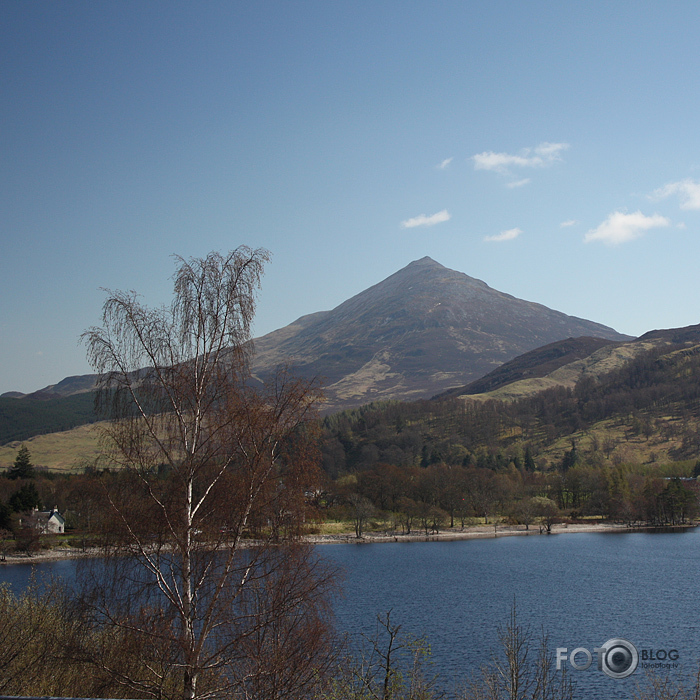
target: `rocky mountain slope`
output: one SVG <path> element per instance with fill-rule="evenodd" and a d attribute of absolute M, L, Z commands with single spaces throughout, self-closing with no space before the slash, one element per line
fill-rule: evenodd
<path fill-rule="evenodd" d="M 605 326 L 558 312 L 536 303 L 521 300 L 491 288 L 484 282 L 440 265 L 428 256 L 410 264 L 376 285 L 351 298 L 332 310 L 303 317 L 286 327 L 256 340 L 256 355 L 252 368 L 255 376 L 262 380 L 280 363 L 291 362 L 295 372 L 303 376 L 323 378 L 327 397 L 326 411 L 357 406 L 376 400 L 425 398 L 477 379 L 503 363 L 529 350 L 569 337 L 586 336 L 612 341 L 630 339 Z"/>

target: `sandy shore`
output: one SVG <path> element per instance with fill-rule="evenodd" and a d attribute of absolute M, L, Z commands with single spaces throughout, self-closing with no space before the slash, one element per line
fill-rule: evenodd
<path fill-rule="evenodd" d="M 367 532 L 359 539 L 352 533 L 317 535 L 310 535 L 303 538 L 308 542 L 315 545 L 332 544 L 357 544 L 436 541 L 451 541 L 490 538 L 508 536 L 548 536 L 545 532 L 540 532 L 538 526 L 531 526 L 528 531 L 522 526 L 513 526 L 499 525 L 495 528 L 491 525 L 446 529 L 440 532 L 427 535 L 423 532 L 415 530 L 408 534 L 385 532 Z M 7 554 L 4 559 L 0 559 L 0 566 L 16 564 L 36 564 L 89 557 L 101 556 L 101 549 L 91 548 L 84 550 L 64 547 L 54 549 L 36 552 L 29 556 L 25 554 Z M 567 524 L 553 526 L 550 535 L 581 533 L 638 532 L 661 529 L 647 526 L 631 527 L 623 524 L 607 523 Z M 694 528 L 696 523 L 683 526 L 674 526 L 674 529 Z"/>
<path fill-rule="evenodd" d="M 30 555 L 22 554 L 7 553 L 4 558 L 0 557 L 0 567 L 4 565 L 21 564 L 36 564 L 66 560 L 70 560 L 91 557 L 100 556 L 101 552 L 98 548 L 91 548 L 84 550 L 66 547 L 59 547 L 49 550 L 41 550 Z"/>
<path fill-rule="evenodd" d="M 309 536 L 305 539 L 314 544 L 355 544 L 399 542 L 449 541 L 491 538 L 507 536 L 546 536 L 547 532 L 540 532 L 539 526 L 531 526 L 529 530 L 522 526 L 508 526 L 499 524 L 495 529 L 493 525 L 446 529 L 440 532 L 427 535 L 419 530 L 413 530 L 410 535 L 384 532 L 370 532 L 363 534 L 362 538 L 357 538 L 354 533 Z M 554 535 L 571 533 L 642 532 L 648 530 L 669 529 L 646 526 L 630 527 L 624 524 L 608 523 L 579 523 L 573 524 L 554 525 L 550 534 Z M 696 523 L 682 526 L 673 526 L 678 529 L 696 527 Z"/>

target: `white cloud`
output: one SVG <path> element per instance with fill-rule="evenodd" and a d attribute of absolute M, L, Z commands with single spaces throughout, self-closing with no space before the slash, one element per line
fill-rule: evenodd
<path fill-rule="evenodd" d="M 680 200 L 680 208 L 686 210 L 700 210 L 700 183 L 689 178 L 685 180 L 669 183 L 653 192 L 650 198 L 656 200 L 663 199 L 673 195 L 678 195 Z"/>
<path fill-rule="evenodd" d="M 534 149 L 535 153 L 546 160 L 551 161 L 561 160 L 560 152 L 569 148 L 569 144 L 563 143 L 554 143 L 544 142 Z"/>
<path fill-rule="evenodd" d="M 658 215 L 646 216 L 639 211 L 630 214 L 617 211 L 610 214 L 607 219 L 596 228 L 587 232 L 584 238 L 584 242 L 600 241 L 608 245 L 616 245 L 633 240 L 643 235 L 645 231 L 653 228 L 670 226 L 671 221 L 665 217 Z"/>
<path fill-rule="evenodd" d="M 447 168 L 453 160 L 453 156 L 444 160 L 437 166 L 438 168 L 443 170 Z"/>
<path fill-rule="evenodd" d="M 401 224 L 401 228 L 412 228 L 420 226 L 431 226 L 443 222 L 448 221 L 451 217 L 446 209 L 430 216 L 422 215 L 402 221 Z"/>
<path fill-rule="evenodd" d="M 560 223 L 560 228 L 565 228 L 573 226 L 580 222 L 576 221 L 578 220 L 569 219 L 571 220 L 567 220 Z"/>
<path fill-rule="evenodd" d="M 531 178 L 525 178 L 523 179 L 507 183 L 507 187 L 512 189 L 513 188 L 518 188 L 526 185 L 531 182 Z"/>
<path fill-rule="evenodd" d="M 556 143 L 544 142 L 533 148 L 525 148 L 518 154 L 499 153 L 488 151 L 472 156 L 475 170 L 489 170 L 505 174 L 509 174 L 512 168 L 533 167 L 546 167 L 562 160 L 561 153 L 570 147 L 568 143 Z"/>
<path fill-rule="evenodd" d="M 484 237 L 484 241 L 491 242 L 500 242 L 505 241 L 512 240 L 518 237 L 523 231 L 517 227 L 503 231 L 499 234 Z"/>
<path fill-rule="evenodd" d="M 525 167 L 534 165 L 526 157 L 511 155 L 506 153 L 485 152 L 472 156 L 476 170 L 492 170 L 503 173 L 508 172 L 509 167 L 514 166 Z"/>

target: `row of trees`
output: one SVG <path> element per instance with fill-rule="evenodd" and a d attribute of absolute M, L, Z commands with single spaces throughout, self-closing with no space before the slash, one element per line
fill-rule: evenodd
<path fill-rule="evenodd" d="M 391 520 L 390 528 L 405 533 L 421 531 L 428 533 L 475 523 L 507 522 L 526 526 L 542 522 L 548 530 L 556 519 L 595 516 L 624 522 L 663 525 L 683 524 L 698 517 L 698 483 L 688 475 L 697 473 L 700 469 L 680 464 L 651 468 L 638 465 L 591 465 L 581 460 L 568 470 L 543 472 L 516 468 L 513 462 L 504 470 L 434 464 L 424 467 L 403 467 L 382 463 L 370 469 L 323 483 L 321 477 L 292 500 L 287 490 L 279 491 L 269 502 L 271 509 L 248 519 L 242 536 L 248 539 L 269 536 L 282 540 L 303 531 L 302 522 L 307 526 L 325 518 L 337 516 L 353 520 L 358 537 L 372 520 Z M 71 475 L 40 475 L 31 480 L 0 480 L 0 528 L 16 529 L 17 515 L 45 503 L 56 503 L 67 519 L 68 529 L 84 535 L 76 544 L 100 541 L 111 526 L 108 516 L 114 506 L 110 495 L 125 490 L 124 473 L 93 471 Z M 128 485 L 129 502 L 118 506 L 132 522 L 143 517 L 133 484 Z M 173 473 L 159 467 L 149 480 L 150 489 L 164 490 Z M 218 521 L 208 529 L 208 537 L 228 536 L 234 531 L 231 521 Z M 228 506 L 228 519 L 234 511 Z"/>
<path fill-rule="evenodd" d="M 375 468 L 338 479 L 326 494 L 326 503 L 355 522 L 356 535 L 360 536 L 370 520 L 389 519 L 393 529 L 406 533 L 423 530 L 427 534 L 448 527 L 463 526 L 477 522 L 499 522 L 503 520 L 529 528 L 533 523 L 542 523 L 548 531 L 556 519 L 595 516 L 636 524 L 673 525 L 686 523 L 698 516 L 698 483 L 695 479 L 646 473 L 646 469 L 627 466 L 601 467 L 579 464 L 565 472 L 530 472 L 513 467 L 498 473 L 489 469 L 438 464 L 422 468 L 379 464 Z"/>

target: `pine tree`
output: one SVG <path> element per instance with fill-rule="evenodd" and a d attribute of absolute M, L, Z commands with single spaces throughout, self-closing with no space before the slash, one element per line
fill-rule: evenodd
<path fill-rule="evenodd" d="M 12 527 L 12 510 L 9 506 L 4 504 L 0 502 L 0 541 L 2 538 L 2 530 L 10 531 Z"/>
<path fill-rule="evenodd" d="M 527 446 L 524 457 L 525 470 L 531 472 L 536 471 L 537 467 L 530 448 L 531 447 Z"/>
<path fill-rule="evenodd" d="M 31 462 L 31 457 L 28 448 L 24 445 L 22 445 L 17 454 L 15 461 L 8 474 L 9 478 L 14 479 L 29 479 L 34 478 L 34 468 Z"/>
<path fill-rule="evenodd" d="M 38 492 L 33 482 L 29 484 L 25 484 L 16 492 L 11 496 L 8 502 L 9 508 L 14 512 L 20 513 L 29 511 L 35 508 L 39 510 L 43 507 Z"/>

